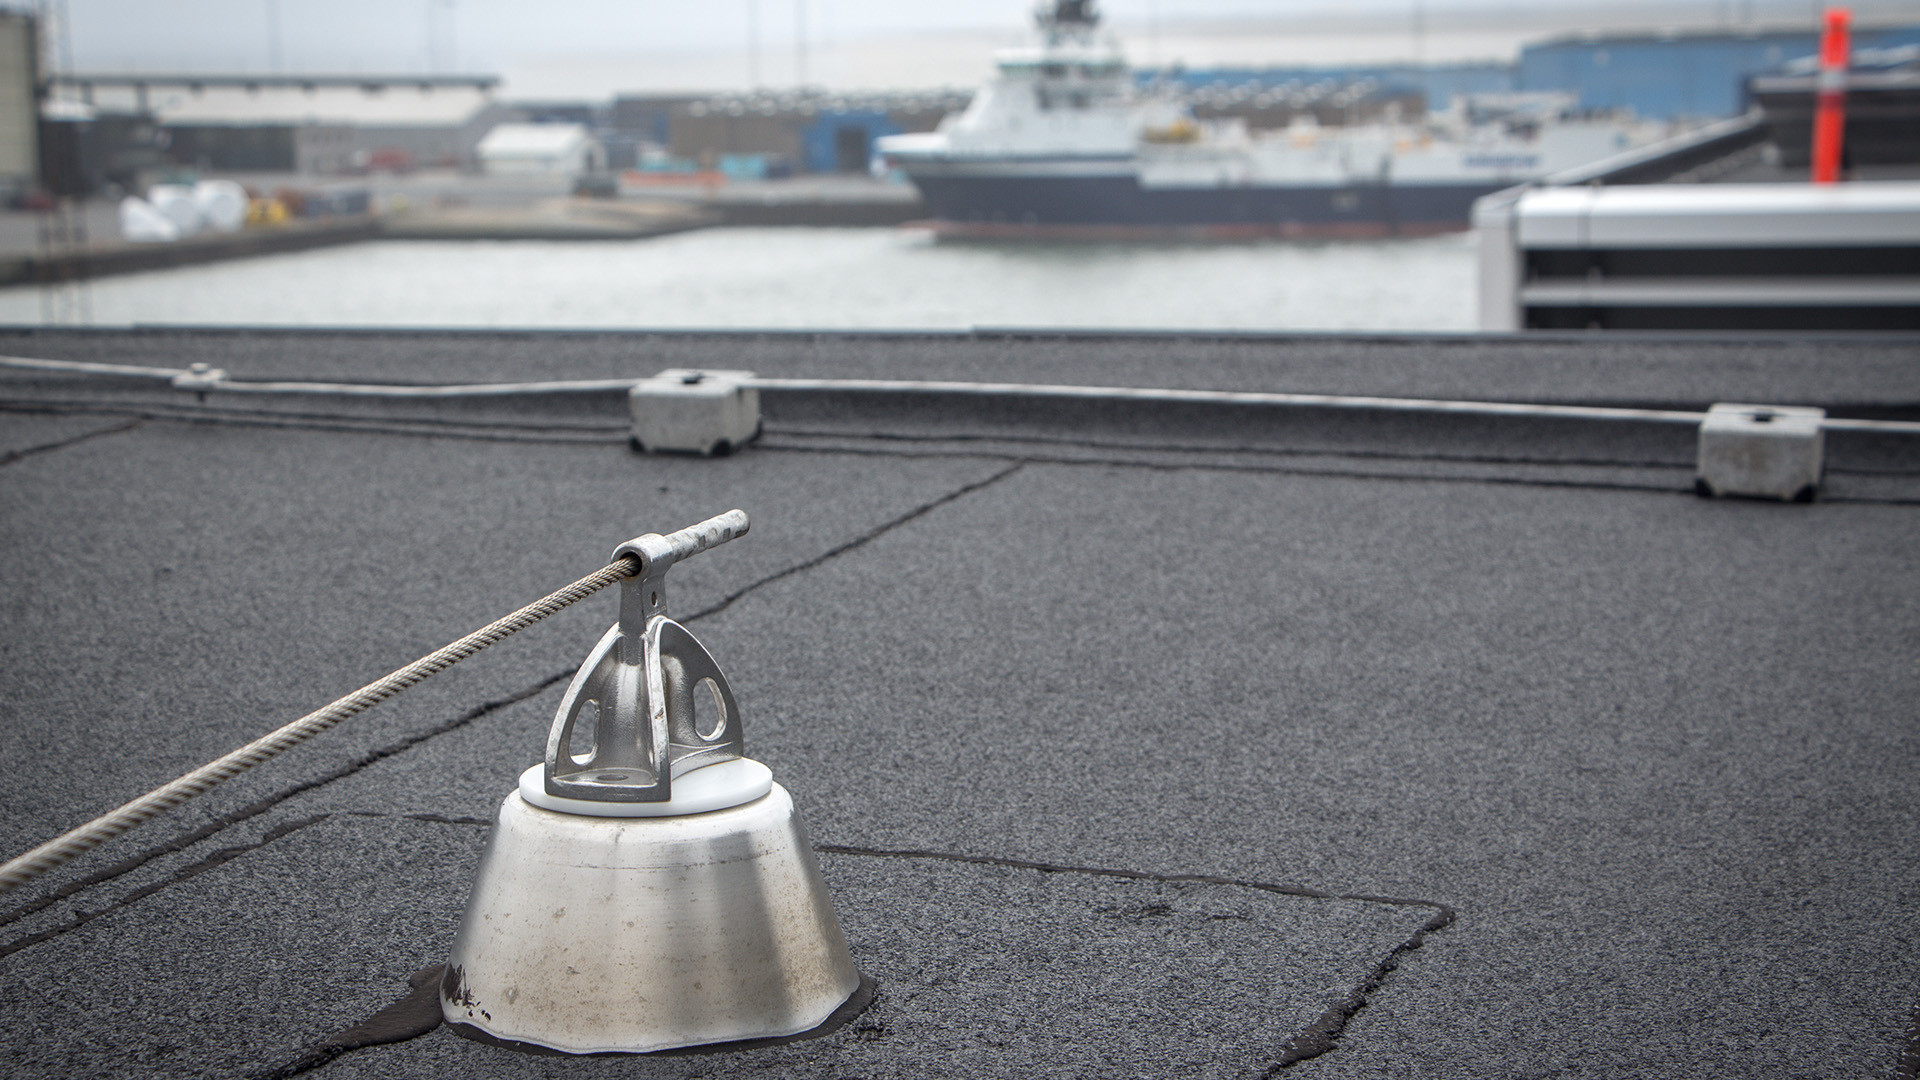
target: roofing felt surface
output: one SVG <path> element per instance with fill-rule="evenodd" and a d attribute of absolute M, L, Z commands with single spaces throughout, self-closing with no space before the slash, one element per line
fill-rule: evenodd
<path fill-rule="evenodd" d="M 745 713 L 748 745 L 798 800 L 875 1004 L 825 1038 L 754 1050 L 634 1059 L 533 1057 L 436 1031 L 335 1055 L 328 1042 L 406 994 L 410 975 L 444 960 L 493 812 L 540 750 L 565 681 L 615 613 L 611 596 L 594 597 L 22 890 L 0 899 L 0 1058 L 12 1075 L 604 1076 L 1097 1075 L 1186 1076 L 1885 1076 L 1914 1062 L 1920 738 L 1920 468 L 1898 440 L 1836 440 L 1824 500 L 1795 506 L 1693 497 L 1689 431 L 1287 415 L 767 396 L 767 437 L 723 460 L 639 455 L 625 447 L 617 399 L 460 407 L 194 400 L 110 381 L 10 374 L 0 386 L 0 611 L 0 846 L 9 855 L 136 795 L 600 565 L 618 541 L 745 507 L 753 533 L 673 570 L 669 605 L 721 660 Z M 1038 335 L 561 335 L 44 333 L 6 335 L 0 351 L 139 364 L 213 362 L 242 374 L 434 381 L 645 374 L 660 367 L 1640 403 L 1758 400 L 1910 415 L 1920 389 L 1912 340 L 1397 340 Z"/>

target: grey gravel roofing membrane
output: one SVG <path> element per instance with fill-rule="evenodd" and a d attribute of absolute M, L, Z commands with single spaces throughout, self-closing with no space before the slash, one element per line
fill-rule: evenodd
<path fill-rule="evenodd" d="M 739 507 L 753 516 L 751 535 L 675 568 L 671 604 L 725 667 L 745 716 L 748 747 L 796 797 L 874 1003 L 829 1035 L 779 1046 L 639 1057 L 529 1056 L 409 1019 L 410 981 L 444 960 L 496 808 L 539 754 L 566 680 L 617 612 L 611 593 L 591 598 L 24 888 L 0 896 L 0 1073 L 21 1077 L 1015 1077 L 1913 1077 L 1920 1054 L 1920 437 L 1832 436 L 1822 498 L 1799 505 L 1695 497 L 1691 429 L 1640 424 L 769 391 L 763 439 L 724 459 L 644 455 L 628 448 L 620 394 L 402 403 L 180 393 L 121 378 L 0 372 L 0 858 L 25 850 L 601 566 L 616 543 Z M 1716 401 L 1825 406 L 1835 415 L 1920 420 L 1920 340 L 1895 337 L 1308 337 L 1186 334 L 450 333 L 0 330 L 0 354 L 171 367 L 206 361 L 239 377 L 419 382 L 641 377 L 667 367 L 744 368 L 771 375 L 1182 387 L 1698 408 Z"/>

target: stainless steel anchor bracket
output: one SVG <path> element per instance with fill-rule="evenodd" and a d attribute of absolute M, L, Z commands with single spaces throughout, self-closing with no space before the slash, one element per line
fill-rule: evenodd
<path fill-rule="evenodd" d="M 638 574 L 623 581 L 619 622 L 607 631 L 571 681 L 550 729 L 543 772 L 545 791 L 552 796 L 602 802 L 663 802 L 671 799 L 673 779 L 699 767 L 745 756 L 739 708 L 718 664 L 690 631 L 665 615 L 665 577 L 676 562 L 746 534 L 750 526 L 746 513 L 736 509 L 670 535 L 645 534 L 616 547 L 613 559 L 631 557 L 639 562 Z"/>

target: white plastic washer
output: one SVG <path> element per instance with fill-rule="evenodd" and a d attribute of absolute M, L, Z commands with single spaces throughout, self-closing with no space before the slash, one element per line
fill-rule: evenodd
<path fill-rule="evenodd" d="M 672 798 L 663 802 L 616 802 L 587 800 L 552 795 L 544 789 L 544 764 L 536 764 L 520 774 L 519 793 L 524 800 L 536 806 L 561 813 L 608 818 L 639 818 L 681 816 L 725 809 L 751 802 L 771 792 L 773 784 L 770 768 L 752 759 L 738 758 L 695 769 L 672 779 Z"/>

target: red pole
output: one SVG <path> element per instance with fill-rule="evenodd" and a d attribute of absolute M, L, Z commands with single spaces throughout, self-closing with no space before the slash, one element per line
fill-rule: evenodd
<path fill-rule="evenodd" d="M 1825 12 L 1819 67 L 1816 83 L 1816 102 L 1812 141 L 1812 182 L 1817 183 L 1833 183 L 1839 179 L 1843 143 L 1846 76 L 1850 53 L 1849 29 L 1850 13 L 1848 8 L 1829 8 Z"/>

